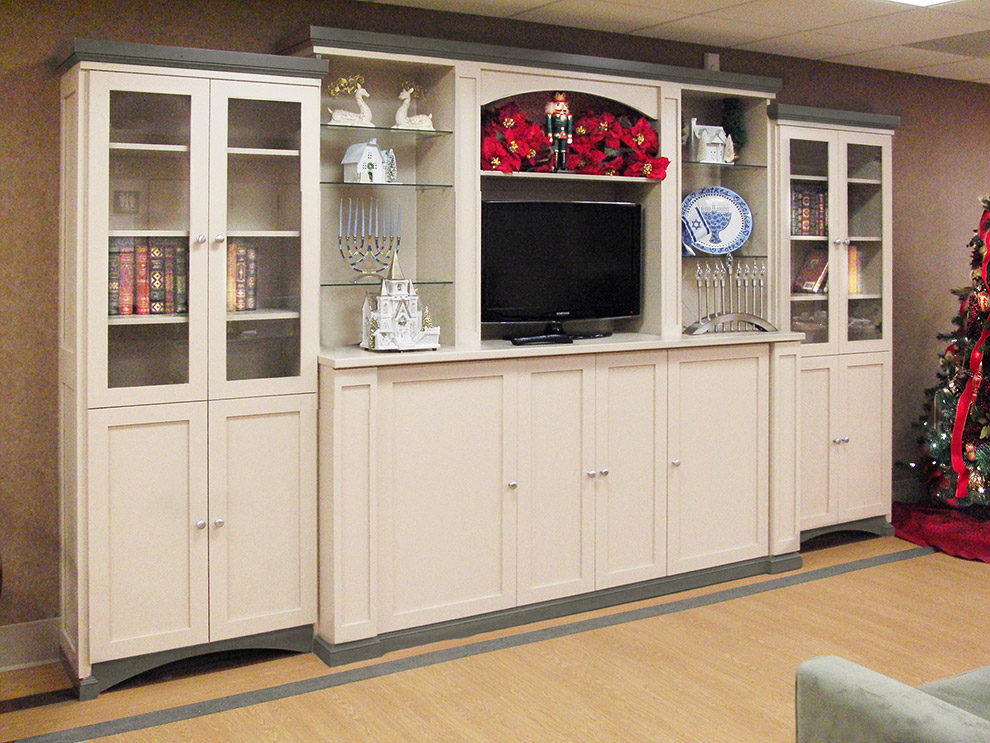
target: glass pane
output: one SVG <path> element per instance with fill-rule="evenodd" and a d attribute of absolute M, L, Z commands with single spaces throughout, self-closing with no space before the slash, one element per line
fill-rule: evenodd
<path fill-rule="evenodd" d="M 188 252 L 190 159 L 189 155 L 190 97 L 179 95 L 111 91 L 108 190 L 109 230 L 107 264 L 108 362 L 108 386 L 112 388 L 189 383 L 189 325 L 188 321 L 189 271 Z"/>
<path fill-rule="evenodd" d="M 190 109 L 191 101 L 188 96 L 122 91 L 110 91 L 110 142 L 117 143 L 172 145 L 188 146 L 190 142 Z"/>
<path fill-rule="evenodd" d="M 847 247 L 848 284 L 847 339 L 851 341 L 879 339 L 883 337 L 882 320 L 883 298 L 882 294 L 883 252 L 882 247 L 883 233 L 882 148 L 874 145 L 850 144 L 847 149 L 848 175 L 848 205 L 849 243 Z"/>
<path fill-rule="evenodd" d="M 229 102 L 227 225 L 227 380 L 238 380 L 298 376 L 300 372 L 300 229 L 301 223 L 299 138 L 301 110 L 299 103 L 234 99 Z"/>
<path fill-rule="evenodd" d="M 823 141 L 792 139 L 790 143 L 790 153 L 791 315 L 791 330 L 805 333 L 805 343 L 825 343 L 829 341 L 829 305 L 828 300 L 829 278 L 828 209 L 829 145 Z"/>

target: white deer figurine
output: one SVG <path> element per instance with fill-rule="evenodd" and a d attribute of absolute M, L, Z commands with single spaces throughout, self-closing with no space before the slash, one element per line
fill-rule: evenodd
<path fill-rule="evenodd" d="M 348 79 L 342 78 L 330 89 L 330 94 L 335 97 L 340 94 L 346 92 L 353 92 L 359 111 L 355 112 L 343 109 L 328 109 L 331 115 L 330 123 L 336 125 L 373 127 L 372 112 L 364 100 L 370 95 L 363 86 L 364 81 L 362 76 L 356 76 Z"/>
<path fill-rule="evenodd" d="M 432 114 L 418 114 L 409 116 L 408 111 L 414 90 L 415 89 L 404 85 L 398 97 L 402 102 L 396 112 L 395 117 L 395 124 L 393 128 L 425 130 L 433 131 Z"/>

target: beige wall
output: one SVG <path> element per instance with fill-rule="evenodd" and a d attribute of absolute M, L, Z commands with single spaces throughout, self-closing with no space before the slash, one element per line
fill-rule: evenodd
<path fill-rule="evenodd" d="M 58 77 L 55 67 L 61 45 L 76 37 L 259 52 L 274 51 L 278 41 L 308 24 L 437 36 L 699 67 L 705 47 L 361 3 L 252 0 L 222 2 L 89 0 L 69 4 L 38 0 L 6 2 L 0 32 L 0 424 L 0 542 L 4 566 L 4 591 L 0 601 L 0 626 L 51 617 L 58 613 L 57 569 L 56 384 L 58 177 Z M 978 197 L 989 190 L 990 142 L 983 123 L 990 106 L 990 87 L 760 55 L 722 52 L 722 70 L 782 77 L 782 102 L 900 115 L 903 123 L 895 138 L 894 458 L 913 457 L 911 423 L 920 411 L 921 391 L 933 382 L 939 345 L 934 334 L 949 329 L 954 303 L 947 290 L 966 283 L 968 256 L 965 246 L 979 217 Z"/>

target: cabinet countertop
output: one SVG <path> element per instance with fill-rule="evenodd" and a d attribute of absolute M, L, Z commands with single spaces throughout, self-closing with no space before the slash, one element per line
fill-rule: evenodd
<path fill-rule="evenodd" d="M 804 337 L 804 333 L 751 331 L 706 334 L 702 336 L 681 336 L 670 338 L 638 333 L 617 333 L 609 337 L 579 340 L 569 344 L 526 345 L 516 346 L 505 340 L 483 340 L 478 347 L 442 347 L 435 351 L 371 352 L 354 345 L 321 348 L 318 363 L 333 369 L 352 369 L 417 364 L 474 361 L 597 353 L 698 348 L 766 343 L 801 342 Z"/>

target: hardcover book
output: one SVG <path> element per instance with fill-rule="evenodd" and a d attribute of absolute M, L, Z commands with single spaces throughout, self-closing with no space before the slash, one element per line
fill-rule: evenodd
<path fill-rule="evenodd" d="M 148 247 L 148 286 L 149 314 L 165 314 L 166 283 L 165 251 L 163 246 L 153 244 Z"/>
<path fill-rule="evenodd" d="M 134 292 L 135 302 L 135 314 L 142 315 L 150 313 L 149 278 L 149 250 L 147 244 L 138 244 L 135 248 Z"/>
<path fill-rule="evenodd" d="M 792 291 L 796 293 L 821 293 L 825 290 L 828 271 L 828 251 L 824 248 L 815 248 L 808 252 L 794 276 Z"/>

